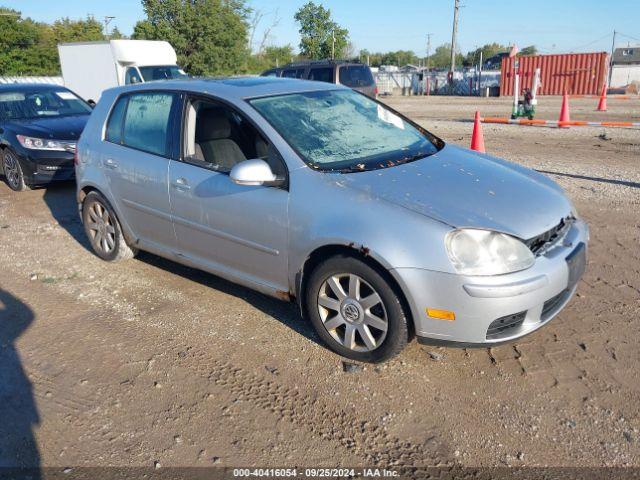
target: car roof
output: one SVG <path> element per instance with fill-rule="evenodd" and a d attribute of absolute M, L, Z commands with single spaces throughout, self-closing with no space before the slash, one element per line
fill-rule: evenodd
<path fill-rule="evenodd" d="M 65 90 L 67 89 L 63 86 L 55 84 L 33 83 L 10 83 L 6 84 L 0 84 L 0 92 L 4 91 L 19 92 L 26 92 L 49 90 Z"/>
<path fill-rule="evenodd" d="M 276 77 L 232 77 L 228 78 L 200 78 L 173 80 L 167 80 L 143 83 L 110 89 L 119 93 L 140 90 L 176 90 L 197 93 L 205 93 L 225 98 L 240 100 L 251 98 L 303 92 L 342 89 L 348 88 L 329 83 Z"/>

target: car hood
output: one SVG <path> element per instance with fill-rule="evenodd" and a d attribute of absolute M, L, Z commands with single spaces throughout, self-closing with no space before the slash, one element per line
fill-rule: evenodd
<path fill-rule="evenodd" d="M 5 124 L 5 128 L 11 129 L 17 134 L 39 138 L 47 138 L 61 140 L 77 140 L 80 136 L 88 120 L 90 115 L 81 115 L 54 117 L 33 119 L 17 120 L 13 120 Z"/>
<path fill-rule="evenodd" d="M 433 155 L 417 161 L 393 167 L 356 173 L 341 174 L 340 184 L 383 199 L 457 228 L 466 227 L 489 229 L 504 232 L 523 239 L 529 239 L 554 227 L 572 211 L 572 204 L 557 184 L 542 174 L 506 161 L 455 146 L 448 145 Z"/>

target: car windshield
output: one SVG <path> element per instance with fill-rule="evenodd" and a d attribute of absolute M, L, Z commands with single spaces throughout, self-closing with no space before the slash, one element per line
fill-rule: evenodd
<path fill-rule="evenodd" d="M 298 153 L 304 161 L 314 168 L 325 170 L 360 171 L 388 167 L 425 157 L 437 152 L 443 143 L 424 130 L 415 127 L 400 116 L 369 98 L 351 90 L 341 89 L 299 93 L 251 99 L 250 103 L 279 133 Z"/>
<path fill-rule="evenodd" d="M 90 114 L 92 110 L 84 101 L 68 90 L 64 89 L 57 90 L 34 90 L 0 91 L 0 120 L 17 120 Z"/>
<path fill-rule="evenodd" d="M 138 67 L 139 70 L 145 82 L 160 80 L 175 79 L 185 78 L 189 76 L 179 67 L 175 65 L 169 65 L 167 66 L 154 66 Z"/>

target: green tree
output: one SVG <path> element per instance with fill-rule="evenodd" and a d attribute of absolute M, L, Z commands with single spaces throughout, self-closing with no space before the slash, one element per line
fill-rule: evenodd
<path fill-rule="evenodd" d="M 123 34 L 120 31 L 117 27 L 117 26 L 113 28 L 110 33 L 109 38 L 112 39 L 116 40 L 117 39 L 126 39 L 127 37 Z"/>
<path fill-rule="evenodd" d="M 0 21 L 0 75 L 13 76 L 21 76 L 58 75 L 60 71 L 57 47 L 58 43 L 69 42 L 103 40 L 102 25 L 97 21 L 90 17 L 83 20 L 72 20 L 65 18 L 56 21 L 51 25 L 44 23 L 35 22 L 29 18 L 22 18 L 20 14 L 14 10 L 0 8 Z"/>
<path fill-rule="evenodd" d="M 88 17 L 84 20 L 72 20 L 67 17 L 55 21 L 51 27 L 53 38 L 56 43 L 87 41 L 100 41 L 105 39 L 103 31 L 103 25 L 92 17 Z"/>
<path fill-rule="evenodd" d="M 291 45 L 287 45 L 283 46 L 268 46 L 264 48 L 263 52 L 252 55 L 249 60 L 248 73 L 260 73 L 268 69 L 278 66 L 282 66 L 290 62 L 296 58 L 296 56 Z"/>
<path fill-rule="evenodd" d="M 338 25 L 331 17 L 331 10 L 324 8 L 322 4 L 315 4 L 312 0 L 304 5 L 295 13 L 294 18 L 300 26 L 299 31 L 301 38 L 299 47 L 302 55 L 308 59 L 342 58 L 345 54 L 349 43 L 349 37 L 348 30 Z"/>
<path fill-rule="evenodd" d="M 482 52 L 483 63 L 489 58 L 497 54 L 502 52 L 506 52 L 510 50 L 510 46 L 506 46 L 496 43 L 489 43 L 491 44 L 486 44 L 474 50 L 467 53 L 464 60 L 464 64 L 467 66 L 472 66 L 477 64 L 480 60 L 480 52 Z"/>
<path fill-rule="evenodd" d="M 450 43 L 446 43 L 437 47 L 434 52 L 429 58 L 429 66 L 432 68 L 450 68 L 451 45 Z M 464 56 L 458 52 L 456 54 L 456 65 L 457 67 L 461 66 L 464 60 Z"/>
<path fill-rule="evenodd" d="M 139 39 L 165 40 L 172 44 L 178 55 L 178 63 L 191 75 L 217 75 L 244 72 L 248 67 L 249 52 L 247 47 L 248 17 L 250 10 L 246 5 L 245 0 L 141 0 L 147 18 L 136 23 L 132 38 Z"/>
<path fill-rule="evenodd" d="M 519 53 L 518 55 L 523 56 L 528 56 L 537 55 L 538 51 L 535 45 L 531 45 L 531 46 L 524 47 Z"/>

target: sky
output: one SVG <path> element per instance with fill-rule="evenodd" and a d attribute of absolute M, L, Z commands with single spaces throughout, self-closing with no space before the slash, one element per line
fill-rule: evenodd
<path fill-rule="evenodd" d="M 458 33 L 458 44 L 461 51 L 466 52 L 487 43 L 515 44 L 521 47 L 535 44 L 541 53 L 610 51 L 614 29 L 620 33 L 615 46 L 640 45 L 640 0 L 615 0 L 613 8 L 602 0 L 461 0 Z M 366 49 L 373 51 L 412 50 L 420 56 L 426 55 L 427 33 L 431 33 L 432 52 L 436 45 L 450 42 L 454 0 L 315 0 L 331 10 L 334 20 L 349 30 L 351 40 L 357 50 Z M 0 6 L 11 7 L 36 20 L 50 22 L 61 17 L 80 18 L 92 15 L 99 19 L 107 15 L 116 17 L 111 24 L 127 35 L 131 34 L 136 21 L 145 18 L 140 0 L 0 0 Z M 307 0 L 248 0 L 249 6 L 264 13 L 265 17 L 257 30 L 256 39 L 277 17 L 280 21 L 273 29 L 268 44 L 279 45 L 290 44 L 297 48 L 299 41 L 298 28 L 293 18 L 295 12 Z"/>

